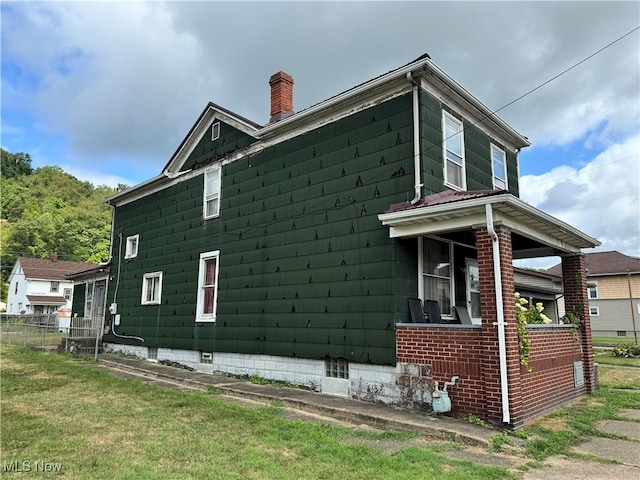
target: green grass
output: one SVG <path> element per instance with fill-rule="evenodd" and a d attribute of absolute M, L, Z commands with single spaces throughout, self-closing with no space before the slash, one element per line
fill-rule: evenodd
<path fill-rule="evenodd" d="M 592 336 L 592 343 L 594 347 L 612 347 L 620 345 L 634 345 L 635 341 L 634 337 L 603 336 Z"/>
<path fill-rule="evenodd" d="M 34 351 L 15 346 L 2 345 L 2 382 L 0 386 L 2 447 L 0 465 L 12 461 L 41 461 L 62 464 L 63 474 L 37 472 L 11 473 L 3 472 L 3 478 L 132 479 L 389 479 L 423 478 L 456 480 L 514 478 L 506 469 L 449 459 L 439 453 L 439 448 L 408 446 L 389 453 L 366 443 L 347 441 L 355 435 L 353 430 L 317 423 L 287 420 L 281 416 L 281 406 L 249 408 L 222 401 L 214 392 L 179 392 L 113 376 L 81 358 Z M 384 441 L 402 441 L 412 437 L 394 432 L 367 433 L 365 437 Z"/>
<path fill-rule="evenodd" d="M 640 358 L 632 358 L 618 357 L 614 356 L 610 350 L 600 351 L 596 351 L 594 357 L 594 361 L 600 365 L 624 366 L 631 367 L 640 367 Z"/>
<path fill-rule="evenodd" d="M 640 395 L 633 391 L 623 391 L 627 389 L 640 389 L 640 369 L 626 368 L 621 368 L 602 366 L 599 370 L 599 388 L 595 395 L 587 397 L 572 405 L 562 409 L 537 421 L 523 430 L 528 438 L 524 444 L 527 454 L 537 460 L 543 460 L 552 455 L 561 455 L 576 456 L 570 449 L 586 436 L 614 437 L 597 429 L 597 423 L 601 420 L 619 420 L 624 419 L 619 415 L 620 409 L 640 409 Z"/>

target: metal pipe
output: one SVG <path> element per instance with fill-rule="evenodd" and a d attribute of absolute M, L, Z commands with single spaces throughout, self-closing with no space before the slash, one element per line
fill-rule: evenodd
<path fill-rule="evenodd" d="M 411 202 L 412 205 L 416 204 L 421 198 L 422 194 L 421 170 L 420 147 L 420 136 L 419 113 L 419 88 L 417 83 L 409 71 L 406 75 L 407 80 L 412 84 L 413 120 L 413 134 L 414 156 L 414 191 L 415 195 Z"/>
<path fill-rule="evenodd" d="M 496 310 L 497 322 L 493 322 L 498 328 L 499 358 L 501 385 L 503 420 L 504 423 L 510 423 L 510 411 L 508 391 L 505 327 L 504 317 L 502 287 L 501 276 L 500 259 L 499 240 L 493 224 L 493 216 L 491 203 L 486 203 L 485 208 L 488 232 L 492 239 L 495 289 Z"/>

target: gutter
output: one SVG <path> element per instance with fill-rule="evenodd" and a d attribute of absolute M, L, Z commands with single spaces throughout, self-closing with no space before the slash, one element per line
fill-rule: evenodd
<path fill-rule="evenodd" d="M 492 207 L 489 202 L 485 207 L 487 223 L 487 230 L 492 239 L 495 289 L 496 311 L 497 321 L 492 325 L 497 325 L 498 329 L 499 356 L 500 374 L 501 392 L 502 400 L 503 422 L 509 424 L 510 422 L 510 411 L 508 391 L 505 328 L 503 305 L 500 259 L 499 240 L 494 228 Z"/>
<path fill-rule="evenodd" d="M 419 90 L 417 82 L 413 78 L 411 72 L 407 72 L 406 77 L 412 86 L 412 98 L 413 102 L 412 106 L 413 114 L 413 133 L 414 155 L 414 180 L 415 178 L 414 188 L 415 196 L 410 202 L 413 206 L 422 198 L 422 188 L 423 184 L 421 180 L 420 135 L 419 114 Z"/>

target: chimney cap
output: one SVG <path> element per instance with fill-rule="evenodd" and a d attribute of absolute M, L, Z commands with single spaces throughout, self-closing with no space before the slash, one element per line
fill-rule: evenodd
<path fill-rule="evenodd" d="M 279 71 L 271 76 L 269 80 L 269 84 L 273 87 L 273 84 L 279 81 L 285 81 L 291 84 L 294 84 L 294 80 L 292 76 L 283 71 Z"/>

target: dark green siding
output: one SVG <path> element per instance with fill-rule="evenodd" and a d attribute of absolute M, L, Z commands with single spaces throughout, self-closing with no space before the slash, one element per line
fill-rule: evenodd
<path fill-rule="evenodd" d="M 202 220 L 202 174 L 116 209 L 112 276 L 118 276 L 109 286 L 108 304 L 116 297 L 122 318 L 117 334 L 143 337 L 145 346 L 207 351 L 251 353 L 310 358 L 341 357 L 358 363 L 395 364 L 395 323 L 409 321 L 407 298 L 417 296 L 417 239 L 390 240 L 388 231 L 376 217 L 392 204 L 411 200 L 414 191 L 412 101 L 409 93 L 270 147 L 254 155 L 223 165 L 220 218 Z M 442 131 L 441 124 L 443 104 L 422 91 L 420 112 L 425 194 L 443 191 Z M 199 254 L 219 249 L 217 322 L 195 323 Z M 491 188 L 489 139 L 477 129 L 466 124 L 465 139 L 469 188 Z M 252 143 L 254 139 L 222 123 L 223 146 L 211 141 L 208 130 L 183 168 L 195 168 Z M 140 306 L 143 274 L 163 271 L 162 305 Z M 138 257 L 126 262 L 121 252 L 127 236 L 140 234 Z M 118 342 L 139 343 L 118 338 Z M 510 188 L 517 183 L 509 177 Z M 516 169 L 509 164 L 509 175 Z"/>
<path fill-rule="evenodd" d="M 422 90 L 420 115 L 421 127 L 421 147 L 423 159 L 423 180 L 426 195 L 439 192 L 444 190 L 442 114 L 443 109 L 463 121 L 465 153 L 465 162 L 467 190 L 493 189 L 490 144 L 492 143 L 506 151 L 508 183 L 509 192 L 517 196 L 519 194 L 518 185 L 516 154 L 505 148 L 503 144 L 491 138 L 460 115 L 428 93 Z"/>
<path fill-rule="evenodd" d="M 117 208 L 115 232 L 123 238 L 140 233 L 139 255 L 131 261 L 120 260 L 120 279 L 117 298 L 122 318 L 117 334 L 144 337 L 146 346 L 229 352 L 254 353 L 311 358 L 342 357 L 360 363 L 395 364 L 395 322 L 408 319 L 406 298 L 416 294 L 415 241 L 397 243 L 388 238 L 388 232 L 376 217 L 392 204 L 412 198 L 413 188 L 411 95 L 405 95 L 269 148 L 256 155 L 225 165 L 222 174 L 221 215 L 216 219 L 202 221 L 202 175 Z M 199 254 L 220 249 L 219 291 L 216 323 L 195 323 Z M 161 306 L 140 306 L 143 273 L 164 271 Z M 114 259 L 121 258 L 119 236 L 114 240 Z M 110 282 L 109 303 L 113 297 L 116 282 Z"/>
<path fill-rule="evenodd" d="M 71 316 L 77 315 L 79 317 L 84 317 L 84 312 L 86 293 L 86 283 L 75 283 L 73 287 L 73 292 L 72 309 Z"/>
<path fill-rule="evenodd" d="M 220 137 L 214 141 L 212 141 L 211 127 L 207 130 L 194 149 L 183 166 L 181 170 L 186 171 L 200 164 L 205 164 L 237 150 L 243 149 L 256 141 L 254 138 L 227 124 L 220 122 Z"/>

